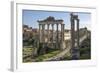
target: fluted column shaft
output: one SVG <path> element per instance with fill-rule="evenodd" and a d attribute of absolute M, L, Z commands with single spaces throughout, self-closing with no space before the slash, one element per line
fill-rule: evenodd
<path fill-rule="evenodd" d="M 42 41 L 44 44 L 45 39 L 44 35 L 45 25 L 44 23 L 42 26 Z"/>
<path fill-rule="evenodd" d="M 56 35 L 57 33 L 56 43 L 56 47 L 58 50 L 58 43 L 59 38 L 58 34 L 59 36 L 58 27 L 59 24 L 55 24 L 57 25 Z"/>
<path fill-rule="evenodd" d="M 79 50 L 79 19 L 77 19 L 77 47 Z"/>
<path fill-rule="evenodd" d="M 75 44 L 75 28 L 74 19 L 72 17 L 71 22 L 71 48 L 74 49 L 75 47 L 74 48 Z"/>
<path fill-rule="evenodd" d="M 61 40 L 64 41 L 64 24 L 61 24 Z"/>
<path fill-rule="evenodd" d="M 52 24 L 52 44 L 54 39 L 53 38 L 54 27 L 54 24 Z"/>
<path fill-rule="evenodd" d="M 51 24 L 48 24 L 47 26 L 47 30 L 48 34 L 47 32 L 47 37 L 48 41 L 47 39 L 48 43 L 50 39 L 49 36 L 50 36 L 49 31 L 49 25 Z"/>
<path fill-rule="evenodd" d="M 39 24 L 39 42 L 41 42 L 41 24 Z"/>

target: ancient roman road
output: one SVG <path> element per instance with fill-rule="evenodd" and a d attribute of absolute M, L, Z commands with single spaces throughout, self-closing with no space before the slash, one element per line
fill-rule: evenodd
<path fill-rule="evenodd" d="M 56 60 L 60 60 L 62 58 L 64 58 L 62 57 L 66 54 L 68 54 L 68 51 L 69 53 L 71 48 L 69 44 L 68 47 L 59 53 L 57 55 L 50 58 L 44 59 L 44 61 L 49 61 Z M 85 36 L 81 37 L 80 42 L 79 40 L 80 44 L 87 38 L 87 35 L 83 35 Z M 76 47 L 76 42 L 75 45 Z"/>

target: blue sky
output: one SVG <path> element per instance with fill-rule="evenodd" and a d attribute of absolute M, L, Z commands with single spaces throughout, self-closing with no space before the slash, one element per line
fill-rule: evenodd
<path fill-rule="evenodd" d="M 59 12 L 54 11 L 56 12 L 52 11 L 43 11 L 29 10 L 23 10 L 22 17 L 22 23 L 26 25 L 30 25 L 29 26 L 34 28 L 38 28 L 38 24 L 37 20 L 43 20 L 47 18 L 48 16 L 52 16 L 56 18 L 54 19 L 63 19 L 64 21 L 65 27 L 66 29 L 70 29 L 70 12 L 63 12 L 59 11 Z M 86 13 L 80 12 L 81 13 L 76 13 L 78 16 L 80 20 L 80 28 L 84 27 L 88 27 L 86 28 L 90 29 L 91 23 L 91 14 L 90 13 Z"/>

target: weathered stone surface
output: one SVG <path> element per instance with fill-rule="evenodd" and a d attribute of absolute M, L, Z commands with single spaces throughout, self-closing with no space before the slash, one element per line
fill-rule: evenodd
<path fill-rule="evenodd" d="M 44 48 L 43 46 L 46 46 L 45 43 L 47 44 L 48 48 L 49 46 L 48 45 L 52 45 L 51 48 L 55 48 L 55 49 L 65 49 L 63 48 L 63 42 L 64 42 L 64 24 L 63 24 L 63 20 L 62 19 L 58 19 L 57 20 L 54 17 L 50 16 L 47 18 L 43 20 L 38 20 L 38 23 L 39 23 L 39 31 L 40 33 L 39 33 L 39 37 L 41 38 L 39 39 L 40 43 L 44 44 L 42 45 L 42 49 L 43 49 L 41 52 L 44 52 L 45 50 L 43 48 Z M 56 25 L 56 34 L 54 34 L 54 25 Z M 61 31 L 58 30 L 59 27 L 59 25 L 61 26 Z M 47 26 L 47 30 L 45 29 L 45 26 Z M 61 36 L 59 35 L 59 32 L 62 32 L 60 33 L 61 34 Z M 54 35 L 57 35 L 55 36 L 56 38 L 54 39 Z M 52 29 L 50 29 L 50 26 L 52 27 Z M 47 32 L 47 34 L 45 32 Z M 60 44 L 62 44 L 60 45 Z M 42 32 L 42 33 L 41 33 Z M 43 50 L 44 50 L 44 51 Z"/>
<path fill-rule="evenodd" d="M 71 24 L 71 49 L 72 55 L 72 59 L 79 59 L 79 22 L 78 15 L 74 15 L 72 12 L 70 15 L 71 16 L 70 20 Z M 76 29 L 77 33 L 77 35 L 75 32 L 75 19 L 77 22 L 77 31 Z M 75 46 L 75 42 L 77 45 L 78 46 Z M 76 39 L 75 37 L 76 35 Z"/>

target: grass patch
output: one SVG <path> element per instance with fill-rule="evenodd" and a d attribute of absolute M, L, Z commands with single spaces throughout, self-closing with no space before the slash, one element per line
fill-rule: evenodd
<path fill-rule="evenodd" d="M 61 52 L 59 51 L 61 50 L 54 50 L 56 49 L 51 50 L 46 54 L 37 56 L 36 58 L 32 59 L 31 55 L 32 57 L 32 51 L 34 51 L 34 49 L 32 48 L 23 48 L 23 54 L 22 52 L 23 56 L 23 61 L 24 63 L 31 62 L 34 60 L 36 62 L 44 61 L 44 59 L 47 59 L 52 57 Z"/>
<path fill-rule="evenodd" d="M 35 58 L 35 59 L 37 62 L 42 61 L 45 59 L 52 57 L 61 52 L 59 51 L 61 50 L 55 50 L 57 51 L 53 51 L 43 55 L 41 55 Z"/>

